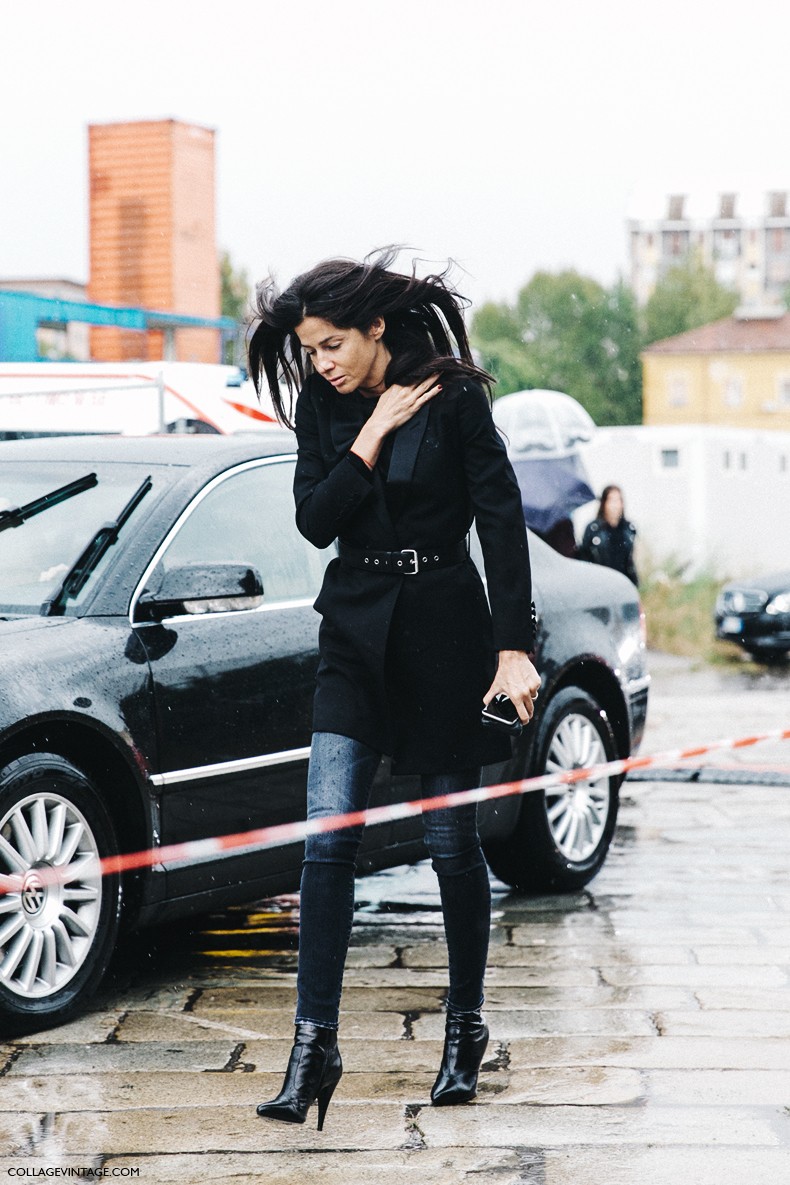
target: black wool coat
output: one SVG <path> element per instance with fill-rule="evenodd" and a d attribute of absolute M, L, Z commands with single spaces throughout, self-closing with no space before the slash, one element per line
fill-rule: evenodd
<path fill-rule="evenodd" d="M 298 453 L 294 485 L 297 527 L 316 547 L 325 548 L 336 539 L 355 548 L 391 550 L 447 547 L 465 539 L 475 519 L 484 559 L 491 610 L 473 560 L 411 576 L 358 570 L 335 558 L 329 565 L 315 607 L 322 617 L 319 639 L 320 656 L 312 728 L 347 735 L 392 756 L 395 773 L 451 773 L 507 757 L 510 740 L 480 724 L 481 701 L 495 673 L 497 649 L 533 650 L 530 561 L 519 487 L 493 420 L 484 388 L 472 379 L 443 380 L 445 389 L 388 438 L 373 472 L 349 449 L 377 402 L 357 392 L 342 395 L 318 374 L 312 374 L 298 396 L 295 419 Z"/>

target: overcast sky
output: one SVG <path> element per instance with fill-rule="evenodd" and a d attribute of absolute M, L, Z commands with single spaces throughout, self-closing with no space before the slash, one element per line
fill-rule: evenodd
<path fill-rule="evenodd" d="M 213 127 L 217 130 L 218 242 L 256 280 L 272 268 L 283 281 L 329 254 L 359 256 L 381 244 L 406 243 L 426 260 L 457 259 L 459 286 L 476 300 L 511 297 L 536 269 L 572 266 L 609 284 L 627 267 L 626 219 L 634 193 L 646 186 L 679 193 L 703 184 L 736 189 L 746 182 L 767 188 L 789 186 L 790 88 L 788 81 L 790 6 L 786 0 L 717 0 L 329 0 L 137 0 L 133 2 L 36 0 L 3 5 L 1 101 L 0 276 L 87 276 L 87 123 L 172 117 Z"/>

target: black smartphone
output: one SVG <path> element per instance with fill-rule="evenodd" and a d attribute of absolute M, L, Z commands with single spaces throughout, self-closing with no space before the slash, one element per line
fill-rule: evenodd
<path fill-rule="evenodd" d="M 483 724 L 492 727 L 514 734 L 520 733 L 523 727 L 515 706 L 508 696 L 503 693 L 499 693 L 483 708 L 481 718 Z"/>

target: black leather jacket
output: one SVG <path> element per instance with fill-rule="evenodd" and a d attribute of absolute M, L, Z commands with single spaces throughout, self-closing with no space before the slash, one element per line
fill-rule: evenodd
<path fill-rule="evenodd" d="M 615 528 L 604 520 L 593 520 L 586 528 L 583 539 L 578 551 L 578 559 L 607 566 L 623 573 L 637 586 L 638 578 L 633 557 L 636 528 L 623 517 Z"/>

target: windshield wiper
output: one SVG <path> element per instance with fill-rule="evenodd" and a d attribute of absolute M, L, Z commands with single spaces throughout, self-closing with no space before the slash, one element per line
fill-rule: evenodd
<path fill-rule="evenodd" d="M 40 497 L 20 507 L 13 507 L 0 512 L 0 531 L 21 526 L 24 522 L 45 510 L 89 489 L 98 485 L 98 479 L 95 473 L 90 473 Z"/>
<path fill-rule="evenodd" d="M 152 487 L 152 480 L 149 475 L 134 493 L 115 520 L 100 527 L 64 578 L 56 593 L 41 605 L 40 612 L 42 616 L 53 616 L 62 615 L 67 601 L 77 596 L 84 586 L 106 552 L 116 541 L 123 526 Z"/>

